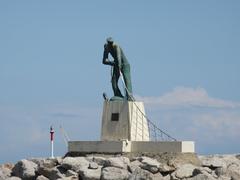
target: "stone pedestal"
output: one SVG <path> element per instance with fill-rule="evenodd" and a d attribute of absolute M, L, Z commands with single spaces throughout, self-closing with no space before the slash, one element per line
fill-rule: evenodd
<path fill-rule="evenodd" d="M 101 139 L 103 141 L 117 141 L 121 140 L 136 141 L 149 141 L 150 139 L 148 125 L 147 120 L 145 116 L 145 111 L 144 106 L 142 102 L 122 101 L 105 101 L 104 103 L 102 120 Z"/>
<path fill-rule="evenodd" d="M 98 141 L 69 141 L 68 144 L 68 151 L 71 152 L 92 153 L 126 153 L 130 152 L 135 153 L 153 153 L 166 152 L 187 153 L 194 153 L 195 151 L 194 146 L 194 142 L 190 141 L 158 141 L 160 142 L 154 141 L 156 142 L 150 141 Z"/>
<path fill-rule="evenodd" d="M 148 122 L 145 116 L 145 111 L 144 106 L 142 102 L 138 102 L 126 101 L 119 100 L 117 101 L 105 101 L 104 103 L 102 119 L 101 136 L 101 141 L 68 141 L 68 152 L 87 153 L 126 153 L 130 152 L 139 153 L 148 153 L 171 152 L 190 153 L 194 153 L 194 142 L 190 141 L 150 141 L 150 134 L 149 129 Z"/>

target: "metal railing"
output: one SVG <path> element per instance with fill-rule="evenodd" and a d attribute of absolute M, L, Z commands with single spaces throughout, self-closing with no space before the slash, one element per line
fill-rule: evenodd
<path fill-rule="evenodd" d="M 133 122 L 135 121 L 132 121 L 132 126 L 135 126 L 135 139 L 137 139 L 137 135 L 142 136 L 142 141 L 147 136 L 149 137 L 150 141 L 178 141 L 173 137 L 169 135 L 169 134 L 162 130 L 158 127 L 151 121 L 149 119 L 141 110 L 138 106 L 134 100 L 133 103 L 135 105 L 136 109 L 136 115 L 135 120 L 136 118 L 135 125 Z M 144 127 L 144 119 L 146 119 L 147 124 L 148 128 Z M 147 132 L 144 130 L 148 129 L 148 131 Z M 140 134 L 139 132 L 140 130 Z"/>
<path fill-rule="evenodd" d="M 176 139 L 171 136 L 170 135 L 159 128 L 151 121 L 149 119 L 141 110 L 137 105 L 135 101 L 135 99 L 129 91 L 125 84 L 123 76 L 121 70 L 120 73 L 120 77 L 124 87 L 125 88 L 127 93 L 130 97 L 132 101 L 136 107 L 137 109 L 136 116 L 138 116 L 140 114 L 138 113 L 139 111 L 142 117 L 142 134 L 139 134 L 137 130 L 138 130 L 138 125 L 139 121 L 137 121 L 138 117 L 136 117 L 136 131 L 135 136 L 137 136 L 137 134 L 142 135 L 142 140 L 144 140 L 144 133 L 147 134 L 143 131 L 145 130 L 143 121 L 144 117 L 147 121 L 148 129 L 148 134 L 150 141 L 177 141 Z M 136 137 L 135 138 L 136 140 Z"/>

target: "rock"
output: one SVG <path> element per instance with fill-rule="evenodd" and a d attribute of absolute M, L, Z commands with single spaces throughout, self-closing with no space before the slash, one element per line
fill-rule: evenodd
<path fill-rule="evenodd" d="M 105 162 L 106 158 L 102 157 L 93 157 L 93 162 L 96 162 L 98 165 L 103 166 Z"/>
<path fill-rule="evenodd" d="M 106 159 L 106 158 L 98 156 L 90 156 L 86 157 L 87 160 L 91 162 L 94 162 L 101 166 L 104 166 Z"/>
<path fill-rule="evenodd" d="M 129 172 L 125 169 L 113 167 L 106 167 L 104 168 L 103 169 L 101 175 L 101 180 L 127 180 L 129 176 Z"/>
<path fill-rule="evenodd" d="M 13 177 L 10 177 L 6 179 L 3 180 L 23 180 L 20 178 L 15 176 L 11 176 Z"/>
<path fill-rule="evenodd" d="M 71 177 L 67 177 L 56 179 L 59 180 L 79 180 L 79 177 L 77 176 L 69 176 Z"/>
<path fill-rule="evenodd" d="M 66 177 L 61 173 L 57 167 L 50 168 L 44 167 L 39 167 L 38 172 L 38 174 L 42 175 L 50 179 L 54 179 L 63 178 Z"/>
<path fill-rule="evenodd" d="M 76 172 L 77 172 L 83 169 L 88 169 L 89 165 L 89 161 L 87 161 L 85 157 L 74 157 L 76 158 L 71 157 L 67 157 L 65 158 L 64 158 L 62 163 L 61 166 L 67 170 L 69 170 L 70 169 L 75 171 Z"/>
<path fill-rule="evenodd" d="M 171 180 L 171 176 L 169 175 L 165 176 L 163 176 L 163 180 Z"/>
<path fill-rule="evenodd" d="M 82 180 L 99 180 L 101 176 L 101 168 L 97 168 L 99 169 L 84 169 L 84 170 L 80 172 L 80 176 Z"/>
<path fill-rule="evenodd" d="M 128 167 L 129 164 L 130 166 L 130 160 L 128 158 L 124 157 L 111 157 L 113 158 L 108 158 L 105 162 L 104 167 L 115 167 L 123 169 L 127 169 Z"/>
<path fill-rule="evenodd" d="M 176 170 L 176 168 L 168 166 L 167 164 L 160 164 L 159 167 L 159 171 L 162 173 L 168 173 L 172 172 Z"/>
<path fill-rule="evenodd" d="M 232 178 L 224 176 L 221 176 L 216 179 L 218 180 L 232 180 Z"/>
<path fill-rule="evenodd" d="M 33 162 L 39 166 L 41 166 L 46 159 L 44 158 L 30 158 L 32 159 L 28 159 L 28 160 Z"/>
<path fill-rule="evenodd" d="M 187 179 L 189 180 L 217 180 L 210 175 L 203 174 L 199 174 L 193 177 Z"/>
<path fill-rule="evenodd" d="M 237 164 L 233 164 L 229 166 L 227 170 L 227 173 L 226 173 L 228 177 L 231 177 L 231 180 L 240 180 L 240 166 L 236 165 Z"/>
<path fill-rule="evenodd" d="M 67 177 L 55 179 L 58 180 L 78 180 L 80 178 L 72 176 L 71 177 Z"/>
<path fill-rule="evenodd" d="M 202 166 L 207 167 L 211 168 L 209 169 L 214 169 L 220 167 L 227 167 L 226 163 L 222 160 L 223 159 L 216 156 L 199 156 L 200 159 L 202 163 Z"/>
<path fill-rule="evenodd" d="M 10 163 L 6 163 L 2 165 L 0 165 L 0 169 L 1 167 L 6 168 L 12 171 L 12 170 L 14 166 L 14 164 Z"/>
<path fill-rule="evenodd" d="M 153 174 L 152 179 L 155 180 L 165 180 L 162 175 L 161 173 L 155 173 L 157 174 Z"/>
<path fill-rule="evenodd" d="M 129 166 L 130 170 L 130 172 L 133 172 L 143 164 L 137 160 L 135 160 L 131 162 Z"/>
<path fill-rule="evenodd" d="M 146 170 L 142 169 L 138 167 L 139 168 L 136 168 L 134 172 L 130 175 L 129 180 L 164 180 L 163 176 L 159 173 L 153 174 L 150 172 Z M 169 179 L 170 180 L 170 176 Z"/>
<path fill-rule="evenodd" d="M 191 165 L 193 164 L 184 164 L 184 165 L 180 167 L 172 174 L 176 175 L 174 176 L 180 179 L 192 177 L 190 176 L 193 176 L 193 172 L 196 167 L 196 166 Z"/>
<path fill-rule="evenodd" d="M 153 153 L 154 154 L 149 153 L 145 153 L 145 155 L 154 159 L 155 159 L 162 164 L 166 164 L 172 167 L 176 168 L 181 166 L 185 164 L 191 164 L 196 166 L 200 166 L 201 164 L 201 162 L 198 157 L 195 153 L 180 153 L 167 152 L 163 153 L 157 153 L 159 154 Z"/>
<path fill-rule="evenodd" d="M 140 157 L 139 160 L 142 164 L 141 166 L 140 164 L 140 167 L 153 173 L 155 173 L 159 172 L 160 163 L 156 160 L 148 157 Z"/>
<path fill-rule="evenodd" d="M 94 162 L 90 162 L 89 165 L 88 169 L 89 168 L 90 169 L 98 169 L 98 164 Z"/>
<path fill-rule="evenodd" d="M 79 174 L 71 170 L 68 170 L 65 175 L 67 176 L 65 177 L 69 177 L 73 176 L 77 177 L 78 175 Z"/>
<path fill-rule="evenodd" d="M 226 174 L 227 172 L 227 168 L 219 167 L 215 169 L 215 173 L 218 177 Z"/>
<path fill-rule="evenodd" d="M 38 176 L 36 180 L 49 180 L 49 179 L 42 175 Z"/>
<path fill-rule="evenodd" d="M 210 168 L 206 167 L 196 167 L 193 171 L 193 176 L 195 176 L 199 174 L 208 174 L 206 175 L 211 174 L 212 174 L 212 170 Z"/>
<path fill-rule="evenodd" d="M 46 167 L 47 168 L 52 168 L 56 166 L 57 166 L 58 163 L 56 159 L 47 159 L 43 161 L 41 165 L 42 166 Z"/>
<path fill-rule="evenodd" d="M 31 180 L 36 178 L 36 176 L 35 172 L 37 169 L 37 164 L 31 161 L 24 159 L 16 163 L 12 170 L 13 174 L 14 175 L 23 179 L 27 180 Z"/>
<path fill-rule="evenodd" d="M 58 165 L 62 164 L 63 160 L 63 158 L 61 157 L 55 157 L 56 161 Z"/>
<path fill-rule="evenodd" d="M 223 157 L 224 162 L 228 165 L 226 166 L 228 166 L 232 164 L 238 164 L 236 165 L 240 166 L 240 162 L 238 158 L 236 157 L 238 156 L 230 155 L 226 155 L 224 156 Z"/>
<path fill-rule="evenodd" d="M 10 177 L 11 175 L 12 170 L 7 167 L 5 166 L 7 165 L 0 165 L 0 180 L 2 180 Z"/>
<path fill-rule="evenodd" d="M 240 160 L 240 154 L 235 156 L 237 157 L 236 158 L 239 160 Z"/>

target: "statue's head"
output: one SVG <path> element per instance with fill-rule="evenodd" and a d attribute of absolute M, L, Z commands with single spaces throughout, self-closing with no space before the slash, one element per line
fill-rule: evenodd
<path fill-rule="evenodd" d="M 111 45 L 115 42 L 114 41 L 112 37 L 108 37 L 106 40 L 109 45 Z"/>

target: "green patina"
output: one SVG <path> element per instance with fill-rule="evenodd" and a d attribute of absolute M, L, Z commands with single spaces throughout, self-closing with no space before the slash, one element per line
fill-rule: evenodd
<path fill-rule="evenodd" d="M 114 91 L 114 97 L 111 98 L 111 100 L 122 100 L 125 98 L 128 100 L 132 100 L 132 88 L 130 72 L 130 65 L 126 57 L 123 52 L 122 48 L 114 42 L 112 38 L 107 38 L 107 42 L 104 46 L 104 50 L 102 63 L 106 65 L 109 65 L 113 67 L 112 72 L 112 80 L 111 78 L 113 93 Z M 125 95 L 126 93 L 126 97 L 123 96 L 118 86 L 118 81 L 121 74 L 120 75 L 120 71 L 122 73 L 125 85 L 127 89 Z M 113 61 L 109 60 L 109 56 L 108 58 L 109 53 L 113 57 Z"/>

